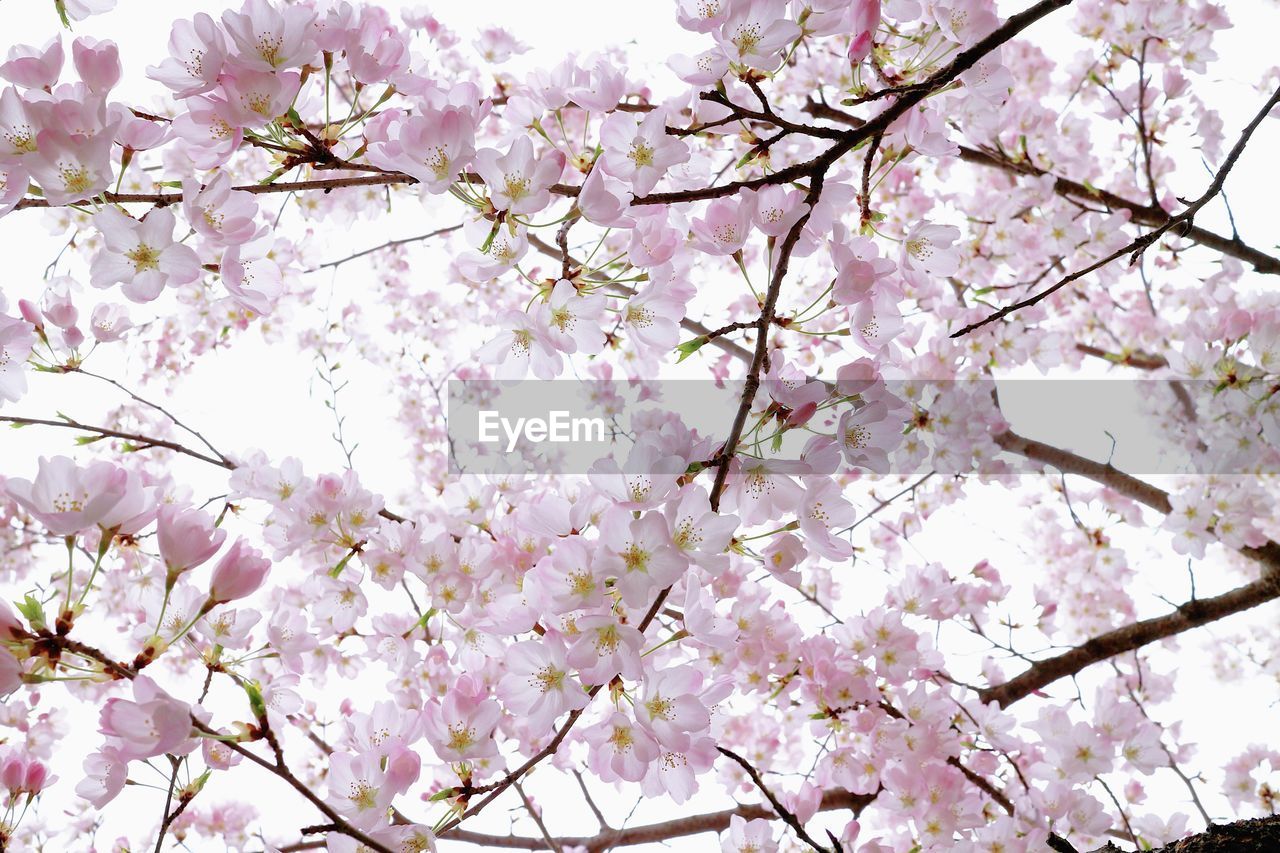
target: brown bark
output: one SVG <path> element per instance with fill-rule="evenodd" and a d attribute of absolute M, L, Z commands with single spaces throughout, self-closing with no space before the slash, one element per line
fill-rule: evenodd
<path fill-rule="evenodd" d="M 1204 832 L 1181 839 L 1150 853 L 1277 853 L 1280 849 L 1280 815 L 1272 815 L 1267 817 L 1240 821 L 1228 824 L 1212 825 Z M 1110 841 L 1108 844 L 1088 853 L 1128 853 Z M 1071 853 L 1064 848 L 1052 847 L 1061 853 Z"/>

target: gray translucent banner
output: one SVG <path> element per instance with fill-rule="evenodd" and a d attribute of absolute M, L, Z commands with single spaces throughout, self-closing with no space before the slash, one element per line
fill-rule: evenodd
<path fill-rule="evenodd" d="M 902 437 L 881 473 L 900 474 L 1033 471 L 1044 466 L 1007 451 L 995 453 L 988 438 L 1007 430 L 1137 475 L 1263 475 L 1280 472 L 1280 429 L 1269 383 L 1223 389 L 1208 381 L 1058 379 L 945 381 L 933 380 L 889 380 L 871 387 L 813 379 L 803 382 L 762 381 L 744 427 L 745 459 L 796 460 L 818 435 L 841 440 L 860 416 L 841 421 L 846 412 L 873 412 L 868 403 L 887 403 L 888 420 Z M 669 465 L 670 453 L 637 454 L 636 443 L 655 444 L 695 464 L 715 458 L 728 435 L 743 394 L 743 381 L 659 380 L 655 381 L 529 380 L 516 381 L 456 380 L 448 382 L 447 432 L 452 473 L 583 475 L 597 466 L 639 474 L 649 464 Z"/>

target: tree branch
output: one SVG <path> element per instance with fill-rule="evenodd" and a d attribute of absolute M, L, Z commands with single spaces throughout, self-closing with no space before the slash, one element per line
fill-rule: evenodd
<path fill-rule="evenodd" d="M 1143 252 L 1166 232 L 1184 223 L 1190 226 L 1195 215 L 1214 197 L 1220 192 L 1227 176 L 1243 152 L 1254 131 L 1280 101 L 1280 89 L 1277 89 L 1246 127 L 1205 191 L 1182 211 L 1151 231 L 1139 236 L 1121 248 L 1087 266 L 1064 277 L 1054 284 L 1040 292 L 996 311 L 979 321 L 968 325 L 949 336 L 958 338 L 1003 318 L 1017 311 L 1037 304 L 1069 284 L 1127 254 L 1131 266 Z"/>
<path fill-rule="evenodd" d="M 1170 222 L 1173 216 L 1161 208 L 1135 202 L 1108 191 L 1087 186 L 1080 182 L 1053 175 L 1055 192 L 1062 197 L 1101 203 L 1111 210 L 1124 210 L 1130 213 L 1132 222 L 1157 228 Z M 1259 273 L 1280 275 L 1280 258 L 1269 255 L 1242 242 L 1237 236 L 1226 237 L 1193 225 L 1182 232 L 1185 239 L 1251 264 Z M 1001 153 L 983 148 L 974 148 L 961 145 L 959 149 L 959 159 L 968 163 L 996 169 L 1015 175 L 1041 177 L 1052 174 L 1028 162 L 1013 161 Z M 856 127 L 865 123 L 862 119 L 820 102 L 810 101 L 804 109 L 812 115 Z"/>
<path fill-rule="evenodd" d="M 1134 623 L 1097 636 L 1062 654 L 1039 661 L 1014 679 L 978 692 L 983 702 L 997 702 L 1003 708 L 1064 677 L 1076 674 L 1091 665 L 1185 631 L 1280 598 L 1280 544 L 1270 540 L 1261 546 L 1243 546 L 1238 552 L 1262 565 L 1263 578 L 1216 597 L 1192 599 L 1166 615 Z M 1157 487 L 1117 470 L 1109 464 L 1099 463 L 1050 445 L 1007 432 L 996 436 L 997 443 L 1005 450 L 1051 466 L 1063 472 L 1084 476 L 1166 515 L 1173 510 L 1168 494 Z"/>

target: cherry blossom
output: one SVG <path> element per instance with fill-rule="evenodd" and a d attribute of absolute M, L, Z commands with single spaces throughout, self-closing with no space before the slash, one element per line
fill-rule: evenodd
<path fill-rule="evenodd" d="M 0 75 L 0 212 L 14 271 L 0 293 L 0 401 L 9 469 L 0 471 L 0 848 L 423 851 L 449 846 L 584 851 L 653 843 L 751 853 L 797 848 L 855 853 L 1153 848 L 1252 816 L 1273 827 L 1280 755 L 1248 734 L 1269 706 L 1277 673 L 1275 467 L 1280 461 L 1279 259 L 1254 222 L 1280 74 L 1249 65 L 1240 32 L 1268 32 L 1275 14 L 1254 4 L 952 0 L 680 0 L 616 41 L 541 6 L 467 26 L 440 9 L 337 0 L 242 0 L 145 28 L 109 0 L 31 3 L 36 45 L 6 45 Z M 479 455 L 457 440 L 471 409 L 504 409 L 510 390 L 607 425 L 599 442 L 522 441 Z M 1066 403 L 1085 377 L 1127 389 L 1142 422 L 1135 437 L 1102 392 Z M 550 54 L 521 16 L 542 15 L 564 30 Z M 1230 681 L 1208 724 L 1183 702 Z M 1051 433 L 1114 436 L 1100 454 L 1057 442 Z M 581 796 L 601 826 L 569 827 Z"/>
<path fill-rule="evenodd" d="M 132 301 L 142 303 L 156 299 L 167 286 L 187 284 L 196 279 L 200 272 L 199 258 L 191 248 L 174 241 L 173 236 L 176 220 L 169 210 L 156 210 L 140 222 L 113 208 L 106 208 L 95 217 L 95 226 L 102 231 L 105 246 L 95 258 L 91 269 L 90 284 L 99 289 L 122 283 L 122 293 Z"/>
<path fill-rule="evenodd" d="M 668 169 L 689 159 L 688 147 L 682 142 L 665 134 L 667 118 L 664 110 L 656 110 L 638 120 L 626 113 L 611 113 L 600 128 L 600 140 L 604 147 L 603 166 L 609 173 L 630 183 L 636 195 L 648 194 Z"/>
<path fill-rule="evenodd" d="M 515 214 L 534 213 L 546 207 L 550 199 L 550 187 L 560 176 L 564 162 L 563 154 L 556 150 L 543 157 L 535 158 L 532 140 L 527 137 L 520 137 L 505 155 L 494 149 L 487 148 L 477 151 L 474 158 L 475 168 L 490 188 L 491 202 L 497 210 Z"/>
<path fill-rule="evenodd" d="M 224 32 L 207 13 L 199 12 L 190 20 L 179 20 L 174 23 L 169 40 L 170 58 L 147 69 L 148 75 L 173 90 L 176 97 L 186 98 L 211 91 L 216 87 L 227 56 L 227 46 Z"/>
<path fill-rule="evenodd" d="M 65 536 L 74 534 L 100 522 L 123 499 L 125 486 L 123 471 L 106 462 L 98 462 L 82 469 L 69 457 L 57 456 L 51 458 L 41 457 L 35 481 L 9 477 L 5 483 L 7 494 L 21 505 L 55 535 Z"/>
<path fill-rule="evenodd" d="M 498 693 L 507 709 L 526 717 L 533 732 L 546 732 L 562 714 L 586 708 L 588 697 L 582 685 L 569 673 L 564 642 L 557 636 L 547 636 L 541 641 L 527 641 L 513 645 L 508 651 L 508 671 L 498 686 Z"/>

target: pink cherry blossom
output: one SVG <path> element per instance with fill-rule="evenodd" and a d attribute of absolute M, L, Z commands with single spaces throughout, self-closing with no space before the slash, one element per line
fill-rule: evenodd
<path fill-rule="evenodd" d="M 495 701 L 484 696 L 484 685 L 464 675 L 441 703 L 430 703 L 423 710 L 426 736 L 440 759 L 447 762 L 465 761 L 497 755 L 497 745 L 492 736 L 501 714 L 500 705 Z"/>
<path fill-rule="evenodd" d="M 250 193 L 232 189 L 230 177 L 224 172 L 219 172 L 202 188 L 193 178 L 183 182 L 183 213 L 193 229 L 215 246 L 243 245 L 254 237 L 258 229 L 255 220 L 258 210 L 258 203 Z"/>
<path fill-rule="evenodd" d="M 37 150 L 31 155 L 23 158 L 23 165 L 51 203 L 62 204 L 88 199 L 106 189 L 113 175 L 110 157 L 113 133 L 106 131 L 86 136 L 69 134 L 57 129 L 47 129 L 39 132 L 36 138 Z"/>
<path fill-rule="evenodd" d="M 601 319 L 605 309 L 605 300 L 601 295 L 580 292 L 569 281 L 562 279 L 556 283 L 542 309 L 546 315 L 547 336 L 553 346 L 565 353 L 581 353 L 588 356 L 597 353 L 603 348 L 605 342 L 600 330 Z"/>
<path fill-rule="evenodd" d="M 732 4 L 730 13 L 717 34 L 717 41 L 732 62 L 771 71 L 780 61 L 779 52 L 800 34 L 800 27 L 780 14 L 780 6 L 772 0 L 748 0 Z"/>
<path fill-rule="evenodd" d="M 658 759 L 660 752 L 658 744 L 650 734 L 621 712 L 614 714 L 599 725 L 588 730 L 584 736 L 593 748 L 588 757 L 588 764 L 595 773 L 606 781 L 621 780 L 637 782 L 644 778 L 651 763 Z"/>
<path fill-rule="evenodd" d="M 373 828 L 384 817 L 394 795 L 393 789 L 386 785 L 386 773 L 375 756 L 334 753 L 329 759 L 328 800 L 340 814 L 352 821 L 354 825 L 367 829 Z"/>
<path fill-rule="evenodd" d="M 768 821 L 761 819 L 753 819 L 749 821 L 735 814 L 730 820 L 730 824 L 722 843 L 722 853 L 775 853 L 778 848 Z"/>
<path fill-rule="evenodd" d="M 501 64 L 513 55 L 525 53 L 529 48 L 520 42 L 510 33 L 499 27 L 492 27 L 482 30 L 473 43 L 476 50 L 486 61 L 495 64 Z"/>
<path fill-rule="evenodd" d="M 315 57 L 316 47 L 312 36 L 313 10 L 299 6 L 275 6 L 267 0 L 246 0 L 239 13 L 228 11 L 222 14 L 222 24 L 234 50 L 230 55 L 235 62 L 251 71 L 269 72 L 303 65 Z"/>
<path fill-rule="evenodd" d="M 621 508 L 607 512 L 601 523 L 601 539 L 606 551 L 600 556 L 599 565 L 602 572 L 613 577 L 625 603 L 632 607 L 643 607 L 660 590 L 670 586 L 682 576 L 688 565 L 686 557 L 674 546 L 667 520 L 659 513 L 651 511 L 637 519 Z"/>
<path fill-rule="evenodd" d="M 680 79 L 692 86 L 704 87 L 715 83 L 723 78 L 729 69 L 729 59 L 721 50 L 708 50 L 693 56 L 674 54 L 667 63 Z"/>
<path fill-rule="evenodd" d="M 621 112 L 610 113 L 601 126 L 600 141 L 604 149 L 603 166 L 609 173 L 630 183 L 636 195 L 644 195 L 650 192 L 670 167 L 689 160 L 689 152 L 685 143 L 666 134 L 667 113 L 659 108 L 638 120 L 632 114 Z"/>
<path fill-rule="evenodd" d="M 640 653 L 643 637 L 635 628 L 618 622 L 613 616 L 600 614 L 580 617 L 575 621 L 580 633 L 571 646 L 566 660 L 568 664 L 579 671 L 582 682 L 589 685 L 604 684 L 617 675 L 638 680 L 642 671 Z"/>
<path fill-rule="evenodd" d="M 631 217 L 631 205 L 634 195 L 623 181 L 607 176 L 603 168 L 593 168 L 586 178 L 578 195 L 578 206 L 586 220 L 595 224 L 609 227 L 630 225 L 633 221 Z"/>
<path fill-rule="evenodd" d="M 50 458 L 40 457 L 37 476 L 34 481 L 10 477 L 4 484 L 9 497 L 18 502 L 52 533 L 59 536 L 71 536 L 100 522 L 125 497 L 125 471 L 105 462 L 93 463 L 82 469 L 69 457 L 58 456 Z"/>
<path fill-rule="evenodd" d="M 88 801 L 97 808 L 102 808 L 114 799 L 124 788 L 128 773 L 127 760 L 122 757 L 117 749 L 109 747 L 100 752 L 90 754 L 84 761 L 85 778 L 78 783 L 75 790 L 78 796 Z"/>
<path fill-rule="evenodd" d="M 559 179 L 564 163 L 564 155 L 557 150 L 535 159 L 532 141 L 526 136 L 521 136 L 512 146 L 505 156 L 493 148 L 480 149 L 474 156 L 475 167 L 489 188 L 491 201 L 496 209 L 513 214 L 530 214 L 543 209 L 550 201 L 550 186 Z"/>
<path fill-rule="evenodd" d="M 715 255 L 729 255 L 741 250 L 751 232 L 751 224 L 756 212 L 754 197 L 744 196 L 738 200 L 718 199 L 710 203 L 701 217 L 695 217 L 692 222 L 692 229 L 695 236 L 695 244 L 701 251 Z"/>
<path fill-rule="evenodd" d="M 27 383 L 23 366 L 37 340 L 30 323 L 0 314 L 0 402 L 7 401 L 16 402 L 26 393 Z"/>
<path fill-rule="evenodd" d="M 523 590 L 527 597 L 538 606 L 560 613 L 599 606 L 603 601 L 605 578 L 596 567 L 595 555 L 580 537 L 570 537 L 559 542 L 551 555 L 544 557 L 524 575 Z"/>
<path fill-rule="evenodd" d="M 615 107 L 625 94 L 627 86 L 623 70 L 603 56 L 587 57 L 573 72 L 573 83 L 565 88 L 565 97 L 585 109 L 597 112 L 609 112 Z"/>
<path fill-rule="evenodd" d="M 276 73 L 249 69 L 236 69 L 234 73 L 220 77 L 220 86 L 225 94 L 232 121 L 240 127 L 258 127 L 284 115 L 297 95 L 301 82 L 300 76 L 293 72 Z"/>
<path fill-rule="evenodd" d="M 444 193 L 475 155 L 474 140 L 475 135 L 474 118 L 465 110 L 451 107 L 441 110 L 428 110 L 421 114 L 394 119 L 385 127 L 386 138 L 371 142 L 369 148 L 370 160 L 383 168 L 398 169 L 412 175 L 432 193 Z"/>
<path fill-rule="evenodd" d="M 126 760 L 143 759 L 180 750 L 189 741 L 192 728 L 190 706 L 164 693 L 148 676 L 138 676 L 134 681 L 134 701 L 117 698 L 108 699 L 100 714 L 100 730 L 115 746 L 117 755 Z"/>
<path fill-rule="evenodd" d="M 703 683 L 703 675 L 695 666 L 681 665 L 659 671 L 646 680 L 644 694 L 635 706 L 636 719 L 665 749 L 688 749 L 691 744 L 690 735 L 702 733 L 709 729 L 711 716 L 699 696 Z"/>
<path fill-rule="evenodd" d="M 497 364 L 496 376 L 501 379 L 524 378 L 531 369 L 538 379 L 551 379 L 558 375 L 562 368 L 562 357 L 554 345 L 544 322 L 540 324 L 536 318 L 521 311 L 509 311 L 501 319 L 505 328 L 493 339 L 483 346 L 476 354 L 483 360 Z"/>
<path fill-rule="evenodd" d="M 147 75 L 171 89 L 176 97 L 185 98 L 209 92 L 216 87 L 226 59 L 227 49 L 224 33 L 208 14 L 200 12 L 191 20 L 179 20 L 174 23 L 168 43 L 170 57 L 158 65 L 147 67 Z"/>
<path fill-rule="evenodd" d="M 234 108 L 227 98 L 213 94 L 190 97 L 185 103 L 187 111 L 179 115 L 171 125 L 174 136 L 183 142 L 183 146 L 195 165 L 202 169 L 211 169 L 224 165 L 242 142 L 244 129 L 239 111 Z"/>
<path fill-rule="evenodd" d="M 106 288 L 119 283 L 125 296 L 134 302 L 148 302 L 157 298 L 167 285 L 187 284 L 196 279 L 200 271 L 199 259 L 192 249 L 174 241 L 173 234 L 176 221 L 171 211 L 154 210 L 142 221 L 136 221 L 112 206 L 95 215 L 95 224 L 103 233 L 105 246 L 94 259 L 89 283 L 98 288 Z"/>
<path fill-rule="evenodd" d="M 274 242 L 268 233 L 261 232 L 251 242 L 244 244 L 230 244 L 222 254 L 220 269 L 223 284 L 234 301 L 244 308 L 264 316 L 270 314 L 284 290 L 282 272 L 276 262 L 270 257 Z"/>
<path fill-rule="evenodd" d="M 527 641 L 515 644 L 507 650 L 507 672 L 497 686 L 498 694 L 507 709 L 526 718 L 532 732 L 547 732 L 563 714 L 586 707 L 588 699 L 584 686 L 571 674 L 563 641 L 558 635 L 550 634 L 537 641 Z"/>
<path fill-rule="evenodd" d="M 24 196 L 29 186 L 29 178 L 26 172 L 19 167 L 0 165 L 0 218 L 13 211 Z"/>
<path fill-rule="evenodd" d="M 41 48 L 28 45 L 15 45 L 8 50 L 6 62 L 0 63 L 0 76 L 18 86 L 31 89 L 40 89 L 52 87 L 58 80 L 64 60 L 64 51 L 60 37 L 54 37 Z"/>

